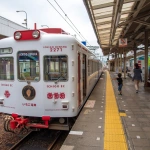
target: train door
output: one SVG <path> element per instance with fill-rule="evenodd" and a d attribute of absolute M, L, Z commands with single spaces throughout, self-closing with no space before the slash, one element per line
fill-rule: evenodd
<path fill-rule="evenodd" d="M 82 105 L 81 104 L 81 88 L 80 81 L 81 79 L 80 68 L 81 70 L 80 65 L 81 65 L 80 60 L 80 54 L 78 52 L 78 106 Z"/>
<path fill-rule="evenodd" d="M 83 101 L 86 96 L 86 55 L 83 54 L 82 65 L 82 78 L 83 92 Z"/>

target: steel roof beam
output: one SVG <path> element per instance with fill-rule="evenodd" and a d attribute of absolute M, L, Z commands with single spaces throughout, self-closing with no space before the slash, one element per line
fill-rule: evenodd
<path fill-rule="evenodd" d="M 100 44 L 103 45 L 110 46 L 108 44 Z"/>
<path fill-rule="evenodd" d="M 116 4 L 113 2 L 109 2 L 111 3 L 107 3 L 96 5 L 92 7 L 93 9 L 94 10 L 108 7 L 114 6 Z"/>
<path fill-rule="evenodd" d="M 106 21 L 104 22 L 97 23 L 96 22 L 97 26 L 107 24 L 109 24 L 113 21 Z M 125 19 L 123 18 L 121 19 L 119 20 L 121 21 L 125 21 Z"/>
<path fill-rule="evenodd" d="M 112 28 L 110 27 L 106 28 L 98 29 L 98 31 L 102 31 L 109 30 Z"/>
<path fill-rule="evenodd" d="M 114 16 L 112 13 L 111 14 L 103 15 L 95 17 L 96 20 L 110 17 Z M 134 11 L 128 10 L 124 11 L 123 10 L 120 14 L 120 15 L 127 14 L 132 12 Z"/>
<path fill-rule="evenodd" d="M 103 37 L 101 38 L 106 37 L 110 36 L 110 33 L 106 34 L 108 35 L 104 35 L 100 36 Z"/>
<path fill-rule="evenodd" d="M 140 19 L 141 19 L 150 15 L 150 11 L 145 11 L 147 12 L 143 12 L 140 16 L 139 14 L 139 17 L 131 19 L 125 22 L 120 23 L 118 26 L 121 27 L 119 26 L 124 26 L 124 25 L 134 22 L 132 21 L 136 21 Z"/>
<path fill-rule="evenodd" d="M 122 7 L 124 2 L 124 0 L 117 0 L 117 2 L 115 8 L 115 13 L 113 18 L 112 27 L 110 40 L 110 44 L 111 46 L 112 42 L 116 29 L 117 26 L 119 22 L 121 14 Z"/>
<path fill-rule="evenodd" d="M 144 0 L 140 1 L 140 2 L 137 9 L 133 15 L 133 19 L 130 20 L 134 20 L 142 8 L 146 1 L 147 0 Z M 128 30 L 132 23 L 131 21 L 130 24 L 129 24 L 124 32 L 124 36 L 126 34 Z M 129 23 L 129 22 L 128 21 L 128 23 Z"/>
<path fill-rule="evenodd" d="M 104 21 L 106 22 L 97 23 L 97 26 L 102 25 L 109 24 L 113 21 Z"/>
<path fill-rule="evenodd" d="M 108 33 L 103 33 L 103 35 L 108 34 L 110 34 L 110 32 L 106 32 Z"/>
<path fill-rule="evenodd" d="M 142 4 L 143 6 L 146 0 L 142 0 L 142 2 L 140 2 L 137 9 L 135 9 L 137 10 L 133 12 L 136 12 L 132 15 L 132 19 L 128 21 L 126 21 L 125 24 L 124 23 L 123 21 L 123 23 L 119 23 L 124 25 L 127 25 L 127 27 L 126 28 L 124 32 L 124 36 L 128 31 L 129 27 L 131 26 L 132 22 L 138 14 L 140 11 L 142 7 Z M 143 18 L 144 16 L 148 16 L 144 14 L 146 14 L 144 11 L 143 15 L 145 15 L 140 17 Z M 132 2 L 137 2 L 141 0 L 135 0 Z M 139 17 L 135 19 L 141 19 Z M 127 2 L 127 0 L 125 0 L 125 2 L 123 3 Z M 137 3 L 133 4 L 136 5 L 136 4 Z M 129 24 L 128 26 L 127 24 Z M 132 1 L 130 1 L 130 2 L 131 2 Z M 119 26 L 118 25 L 118 27 L 119 27 Z M 132 34 L 133 34 L 133 33 L 132 32 Z M 128 2 L 129 2 L 129 1 L 128 1 Z"/>
<path fill-rule="evenodd" d="M 115 3 L 113 2 L 109 2 L 111 3 L 107 3 L 96 5 L 92 7 L 93 9 L 94 10 L 108 7 L 115 6 Z M 124 4 L 132 2 L 140 1 L 138 0 L 124 0 Z"/>
<path fill-rule="evenodd" d="M 135 35 L 131 36 L 129 36 L 133 39 L 136 39 L 143 35 L 143 32 L 138 33 L 135 37 Z M 139 24 L 135 30 L 134 32 L 137 33 L 139 31 L 137 30 L 141 30 L 140 29 L 142 25 L 143 24 Z M 149 18 L 149 16 L 148 16 L 146 17 L 145 17 L 143 21 L 145 21 L 146 22 Z M 150 4 L 149 2 L 148 4 L 144 5 L 143 8 L 149 4 Z M 139 21 L 141 21 L 140 19 Z M 137 19 L 137 21 L 138 21 L 138 20 Z M 147 28 L 148 28 L 148 27 L 147 26 Z M 144 30 L 145 32 L 145 29 Z"/>
<path fill-rule="evenodd" d="M 103 15 L 95 17 L 96 20 L 106 18 L 114 16 L 111 14 L 106 14 L 108 15 Z"/>
<path fill-rule="evenodd" d="M 143 32 L 139 32 L 135 37 L 136 41 L 137 40 L 143 35 L 146 30 L 150 31 L 149 27 L 147 27 L 143 29 Z M 144 43 L 145 37 L 144 39 L 140 39 L 142 40 L 141 43 Z"/>
<path fill-rule="evenodd" d="M 139 0 L 124 0 L 124 4 L 127 3 L 141 1 Z"/>
<path fill-rule="evenodd" d="M 143 35 L 145 30 L 144 31 L 137 34 L 135 39 L 141 38 L 139 37 Z M 142 39 L 141 43 L 143 41 Z"/>
<path fill-rule="evenodd" d="M 86 8 L 90 19 L 94 30 L 95 34 L 97 38 L 98 39 L 99 39 L 99 33 L 97 33 L 96 20 L 95 19 L 93 10 L 90 11 L 91 7 L 92 9 L 91 1 L 87 0 L 83 0 L 84 4 Z M 99 43 L 97 44 L 100 44 L 99 41 L 100 40 L 96 41 Z M 88 5 L 90 4 L 90 6 Z M 93 19 L 94 17 L 94 21 Z M 89 4 L 88 3 L 89 1 Z"/>
<path fill-rule="evenodd" d="M 133 34 L 132 32 L 126 35 L 126 37 L 127 37 L 131 36 L 129 37 L 135 40 L 136 38 L 137 39 L 145 33 L 143 32 L 147 29 L 144 28 L 140 29 L 143 24 L 144 25 L 150 26 L 150 23 L 147 23 L 146 20 L 150 18 L 149 17 L 149 16 L 147 13 L 148 17 L 147 17 L 144 19 L 145 21 L 138 20 L 138 19 L 135 21 L 132 22 L 142 23 L 139 25 L 138 25 Z M 142 18 L 143 18 L 143 17 L 142 16 Z M 147 26 L 147 28 L 148 28 L 148 27 Z M 137 41 L 138 40 L 136 40 L 136 41 Z M 142 24 L 142 25 L 141 25 L 141 24 Z"/>
<path fill-rule="evenodd" d="M 141 33 L 145 31 L 145 28 L 143 28 L 141 29 L 136 32 L 132 32 L 128 33 L 126 37 L 131 37 L 132 36 L 131 40 L 132 39 L 135 39 L 136 36 Z"/>
<path fill-rule="evenodd" d="M 107 36 L 102 36 L 98 39 L 108 38 L 111 36 L 109 35 Z"/>
<path fill-rule="evenodd" d="M 123 11 L 122 10 L 121 15 L 126 14 L 128 14 L 135 11 L 129 10 L 125 10 L 127 11 Z"/>
<path fill-rule="evenodd" d="M 138 32 L 139 29 L 140 31 L 141 25 L 140 23 L 135 30 L 134 31 L 134 32 Z M 147 17 L 142 21 L 147 21 L 148 18 L 149 20 L 149 16 Z M 136 38 L 132 36 L 131 36 L 130 37 L 134 39 Z"/>
<path fill-rule="evenodd" d="M 138 20 L 134 21 L 132 21 L 143 25 L 150 26 L 150 23 L 144 21 Z"/>

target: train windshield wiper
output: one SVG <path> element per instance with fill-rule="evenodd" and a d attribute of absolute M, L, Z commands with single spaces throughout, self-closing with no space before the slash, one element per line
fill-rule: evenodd
<path fill-rule="evenodd" d="M 20 73 L 22 74 L 22 76 L 26 82 L 27 82 L 26 78 L 24 74 L 24 72 Z"/>
<path fill-rule="evenodd" d="M 55 81 L 54 80 L 55 84 L 57 84 L 61 77 L 61 76 L 56 80 Z"/>
<path fill-rule="evenodd" d="M 30 81 L 27 80 L 24 74 L 24 72 L 20 74 L 22 74 L 22 76 L 27 83 L 28 84 L 30 84 Z"/>
<path fill-rule="evenodd" d="M 54 81 L 56 85 L 58 82 L 59 80 L 60 82 L 61 77 L 65 79 L 65 77 L 63 77 L 67 74 L 66 72 L 63 76 L 63 73 L 61 73 L 59 78 L 58 79 Z"/>

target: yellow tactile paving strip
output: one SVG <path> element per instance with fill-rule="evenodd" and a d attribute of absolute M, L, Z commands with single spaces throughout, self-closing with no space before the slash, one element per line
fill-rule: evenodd
<path fill-rule="evenodd" d="M 120 117 L 123 115 L 119 113 L 117 103 L 115 98 L 114 91 L 112 85 L 111 79 L 109 74 L 107 71 L 106 93 L 106 97 L 105 114 L 105 126 L 104 143 L 104 150 L 128 150 L 126 141 L 122 124 Z"/>

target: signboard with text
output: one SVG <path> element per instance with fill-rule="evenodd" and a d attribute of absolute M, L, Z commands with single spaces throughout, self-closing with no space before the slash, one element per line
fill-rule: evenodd
<path fill-rule="evenodd" d="M 86 47 L 90 50 L 95 50 L 99 48 L 99 46 L 88 46 Z"/>
<path fill-rule="evenodd" d="M 138 60 L 138 65 L 141 69 L 141 60 Z"/>

